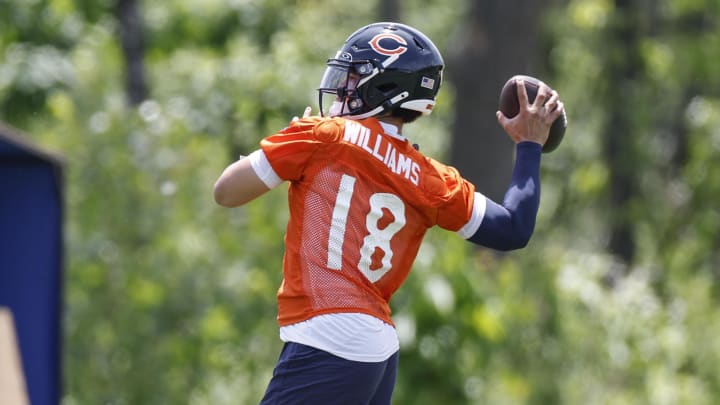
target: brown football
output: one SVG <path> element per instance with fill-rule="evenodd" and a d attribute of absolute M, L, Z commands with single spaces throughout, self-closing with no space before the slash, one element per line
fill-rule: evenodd
<path fill-rule="evenodd" d="M 527 93 L 529 102 L 533 102 L 537 94 L 540 80 L 534 77 L 525 75 L 515 75 L 509 79 L 504 85 L 500 93 L 499 104 L 499 110 L 509 118 L 516 116 L 519 111 L 519 102 L 517 92 L 516 79 L 523 79 Z M 542 149 L 543 153 L 548 153 L 554 151 L 560 144 L 563 139 L 567 126 L 567 118 L 564 110 L 563 114 L 555 120 L 551 126 L 548 138 Z"/>

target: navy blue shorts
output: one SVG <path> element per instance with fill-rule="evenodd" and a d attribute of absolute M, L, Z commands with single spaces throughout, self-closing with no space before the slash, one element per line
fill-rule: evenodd
<path fill-rule="evenodd" d="M 390 405 L 396 378 L 399 356 L 398 352 L 383 362 L 373 363 L 350 361 L 312 347 L 296 343 L 286 343 L 283 348 L 261 405 L 310 404 L 331 405 L 335 404 L 350 405 Z"/>

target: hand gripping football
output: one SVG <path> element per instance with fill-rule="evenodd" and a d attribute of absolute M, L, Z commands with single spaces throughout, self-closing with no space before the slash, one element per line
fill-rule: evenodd
<path fill-rule="evenodd" d="M 531 76 L 521 75 L 515 75 L 506 82 L 501 91 L 499 101 L 499 109 L 506 117 L 511 118 L 517 115 L 519 111 L 519 102 L 517 92 L 516 79 L 523 79 L 530 104 L 534 101 L 537 94 L 540 80 Z M 542 153 L 548 153 L 554 151 L 560 144 L 564 136 L 567 126 L 567 118 L 564 110 L 563 114 L 555 120 L 551 126 L 548 138 L 542 149 Z"/>

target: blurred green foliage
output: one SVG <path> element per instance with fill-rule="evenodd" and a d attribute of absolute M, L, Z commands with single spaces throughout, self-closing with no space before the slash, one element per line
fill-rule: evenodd
<path fill-rule="evenodd" d="M 0 0 L 0 118 L 32 134 L 36 142 L 65 156 L 67 213 L 64 342 L 64 404 L 257 404 L 270 377 L 280 346 L 275 319 L 275 293 L 280 281 L 286 206 L 283 186 L 245 207 L 229 210 L 216 207 L 211 196 L 213 182 L 229 162 L 255 149 L 260 138 L 283 127 L 307 105 L 315 105 L 315 88 L 328 58 L 352 30 L 375 20 L 376 2 L 146 0 L 142 4 L 146 38 L 146 65 L 152 97 L 134 109 L 126 106 L 114 8 L 111 1 Z M 395 401 L 399 404 L 712 404 L 720 395 L 720 315 L 718 311 L 720 158 L 720 80 L 716 72 L 720 49 L 720 3 L 716 0 L 667 0 L 641 3 L 647 8 L 635 49 L 643 68 L 633 82 L 617 83 L 604 67 L 622 44 L 610 43 L 607 32 L 624 17 L 610 0 L 567 0 L 546 15 L 547 79 L 563 95 L 571 124 L 563 146 L 543 160 L 543 194 L 536 234 L 527 249 L 503 255 L 472 247 L 453 234 L 432 229 L 423 245 L 412 276 L 392 301 L 403 350 Z M 641 183 L 623 217 L 632 223 L 639 250 L 634 263 L 622 263 L 607 253 L 609 167 L 600 153 L 608 118 L 602 94 L 616 85 L 627 91 L 635 133 L 621 134 L 633 148 L 632 163 Z M 402 2 L 406 22 L 419 27 L 450 53 L 453 39 L 462 34 L 464 1 L 409 0 Z M 431 156 L 444 157 L 452 111 L 452 82 L 441 93 L 436 114 L 407 129 Z"/>

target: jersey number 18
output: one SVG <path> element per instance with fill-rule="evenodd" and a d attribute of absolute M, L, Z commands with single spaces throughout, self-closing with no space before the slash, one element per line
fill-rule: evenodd
<path fill-rule="evenodd" d="M 372 282 L 376 282 L 391 270 L 391 261 L 393 254 L 390 243 L 391 239 L 406 223 L 404 202 L 397 196 L 390 193 L 376 193 L 371 195 L 369 200 L 370 210 L 366 217 L 366 228 L 368 233 L 363 239 L 363 244 L 360 249 L 360 257 L 358 268 L 366 278 Z M 343 245 L 348 214 L 351 204 L 356 178 L 348 175 L 344 174 L 341 180 L 333 211 L 328 244 L 328 256 L 327 267 L 336 270 L 341 270 L 342 265 Z M 376 248 L 381 249 L 384 254 L 381 261 L 381 268 L 371 269 L 372 256 Z M 387 209 L 393 216 L 394 220 L 382 229 L 379 228 L 379 222 L 383 216 L 383 209 Z"/>

